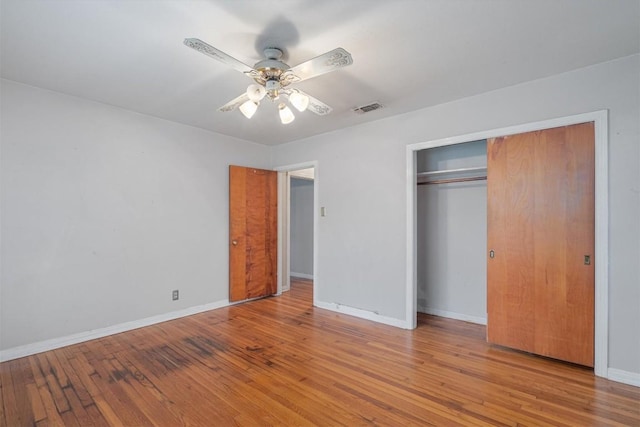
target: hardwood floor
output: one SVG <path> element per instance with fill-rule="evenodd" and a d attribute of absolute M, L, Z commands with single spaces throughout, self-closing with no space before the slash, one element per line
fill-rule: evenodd
<path fill-rule="evenodd" d="M 298 280 L 285 295 L 220 309 L 0 364 L 1 422 L 2 426 L 63 425 L 155 425 L 162 426 L 351 425 L 438 425 L 561 425 L 640 425 L 640 389 L 595 377 L 588 369 L 486 344 L 482 326 L 420 314 L 418 329 L 407 331 L 311 307 L 312 283 Z"/>

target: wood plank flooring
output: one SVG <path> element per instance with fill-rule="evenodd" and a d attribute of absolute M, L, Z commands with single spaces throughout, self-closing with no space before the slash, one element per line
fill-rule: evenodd
<path fill-rule="evenodd" d="M 288 426 L 380 425 L 389 426 L 428 425 L 444 426 L 467 425 L 640 426 L 640 389 L 595 377 L 589 369 L 486 344 L 483 326 L 420 314 L 418 329 L 407 331 L 311 307 L 312 283 L 298 280 L 285 295 L 216 310 L 0 364 L 1 426 L 110 426 L 237 426 L 281 425 Z"/>

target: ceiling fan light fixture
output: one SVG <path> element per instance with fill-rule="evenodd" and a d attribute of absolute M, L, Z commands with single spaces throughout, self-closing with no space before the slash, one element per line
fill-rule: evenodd
<path fill-rule="evenodd" d="M 263 52 L 265 59 L 258 62 L 252 67 L 236 59 L 222 51 L 196 38 L 187 38 L 183 40 L 186 46 L 227 65 L 253 80 L 253 84 L 249 85 L 244 93 L 219 108 L 218 111 L 223 112 L 239 109 L 245 117 L 250 118 L 254 115 L 262 99 L 266 97 L 274 104 L 278 105 L 280 118 L 283 124 L 291 123 L 295 118 L 292 110 L 279 100 L 282 92 L 293 107 L 302 112 L 308 109 L 317 115 L 324 116 L 332 111 L 331 107 L 299 90 L 288 88 L 291 84 L 319 76 L 352 64 L 353 60 L 349 52 L 341 48 L 337 48 L 292 67 L 281 61 L 284 51 L 275 47 L 266 47 Z"/>
<path fill-rule="evenodd" d="M 262 100 L 266 94 L 266 90 L 263 86 L 256 84 L 253 84 L 249 85 L 246 91 L 247 95 L 252 102 L 256 103 Z"/>
<path fill-rule="evenodd" d="M 247 119 L 251 119 L 257 110 L 258 106 L 258 104 L 251 100 L 249 100 L 240 105 L 239 109 L 242 113 Z"/>
<path fill-rule="evenodd" d="M 294 121 L 295 117 L 293 113 L 290 108 L 289 108 L 283 103 L 278 104 L 279 113 L 282 124 L 288 124 Z"/>
<path fill-rule="evenodd" d="M 289 96 L 289 100 L 294 107 L 301 112 L 305 111 L 309 104 L 309 97 L 303 94 L 296 90 L 294 90 Z"/>

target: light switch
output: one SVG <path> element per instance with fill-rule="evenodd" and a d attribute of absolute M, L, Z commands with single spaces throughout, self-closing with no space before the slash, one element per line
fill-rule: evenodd
<path fill-rule="evenodd" d="M 322 217 L 326 217 L 327 213 L 326 212 L 326 207 L 321 207 L 321 215 Z"/>

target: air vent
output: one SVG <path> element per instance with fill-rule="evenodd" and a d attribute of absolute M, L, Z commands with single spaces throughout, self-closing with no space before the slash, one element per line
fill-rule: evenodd
<path fill-rule="evenodd" d="M 377 110 L 383 107 L 380 103 L 376 102 L 363 106 L 355 108 L 353 111 L 358 114 L 362 114 Z"/>

